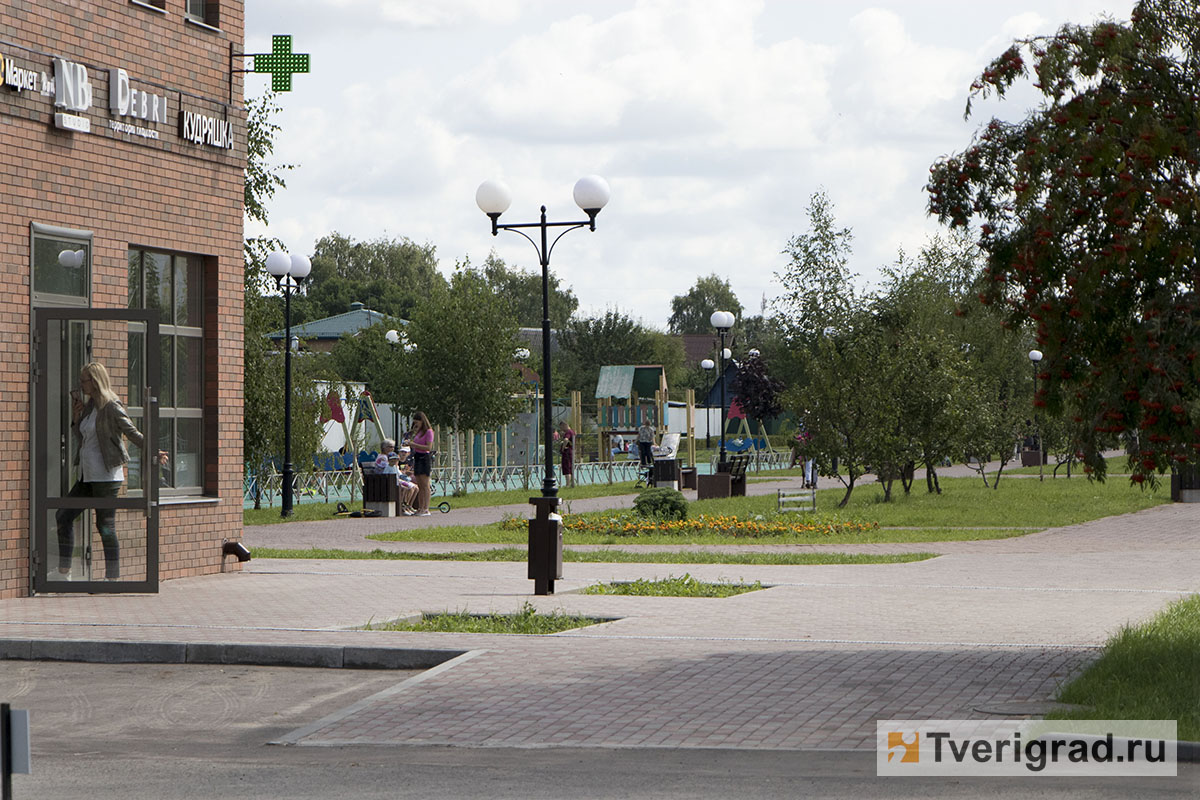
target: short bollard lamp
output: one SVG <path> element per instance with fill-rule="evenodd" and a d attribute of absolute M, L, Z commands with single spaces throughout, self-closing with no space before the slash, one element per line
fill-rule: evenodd
<path fill-rule="evenodd" d="M 535 507 L 535 516 L 529 522 L 529 576 L 535 583 L 535 595 L 554 593 L 554 580 L 562 576 L 561 518 L 557 513 L 558 500 L 553 461 L 552 377 L 551 368 L 551 332 L 549 316 L 549 290 L 548 269 L 551 252 L 561 237 L 570 231 L 585 227 L 594 232 L 596 216 L 609 201 L 611 192 L 607 180 L 592 174 L 576 182 L 573 192 L 574 201 L 589 216 L 585 221 L 548 222 L 544 204 L 538 222 L 501 224 L 498 219 L 511 206 L 512 194 L 508 186 L 499 181 L 487 180 L 478 187 L 476 195 L 477 206 L 491 219 L 493 237 L 501 230 L 512 231 L 526 238 L 537 251 L 542 271 L 543 320 L 542 325 L 542 356 L 544 477 L 541 497 L 529 500 Z M 552 242 L 547 239 L 550 228 L 565 228 Z M 537 229 L 541 235 L 539 241 L 525 233 L 524 229 Z"/>

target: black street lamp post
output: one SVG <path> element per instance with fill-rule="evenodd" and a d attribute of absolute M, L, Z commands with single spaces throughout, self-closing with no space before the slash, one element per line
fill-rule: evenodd
<path fill-rule="evenodd" d="M 1037 412 L 1037 395 L 1038 369 L 1044 354 L 1039 350 L 1033 348 L 1028 354 L 1033 370 L 1034 405 L 1033 410 L 1034 433 L 1039 469 L 1039 480 L 1044 481 L 1044 464 L 1045 458 L 1043 444 L 1041 436 L 1039 416 Z"/>
<path fill-rule="evenodd" d="M 512 231 L 526 238 L 537 251 L 542 271 L 543 320 L 542 325 L 542 356 L 544 477 L 541 498 L 531 499 L 538 517 L 530 522 L 529 577 L 535 580 L 535 594 L 552 594 L 554 578 L 561 574 L 561 533 L 556 556 L 551 550 L 552 526 L 556 531 L 560 522 L 556 514 L 558 500 L 553 461 L 552 383 L 551 364 L 551 332 L 549 314 L 549 279 L 548 270 L 552 249 L 566 233 L 584 227 L 595 230 L 595 217 L 610 199 L 610 188 L 603 178 L 593 175 L 582 178 L 575 184 L 573 194 L 576 204 L 589 216 L 587 221 L 548 222 L 543 204 L 539 222 L 500 224 L 498 219 L 511 205 L 512 193 L 506 185 L 498 181 L 486 181 L 477 188 L 476 204 L 492 220 L 492 233 L 495 237 L 501 229 Z M 529 227 L 540 231 L 540 243 L 523 231 Z M 551 242 L 548 238 L 549 228 L 566 228 Z"/>
<path fill-rule="evenodd" d="M 721 415 L 720 446 L 717 473 L 728 472 L 728 467 L 725 438 L 726 412 L 725 362 L 730 357 L 725 345 L 725 337 L 736 321 L 732 312 L 716 311 L 710 316 L 710 323 L 718 331 L 720 338 L 720 348 L 718 356 L 718 371 L 717 378 L 720 382 L 721 388 Z"/>
<path fill-rule="evenodd" d="M 290 323 L 290 299 L 311 270 L 311 264 L 308 258 L 302 255 L 290 255 L 282 251 L 274 251 L 267 257 L 266 270 L 275 278 L 277 286 L 283 293 L 285 300 L 285 358 L 284 421 L 284 462 L 282 470 L 282 486 L 281 517 L 290 517 L 293 512 L 294 471 L 291 456 L 291 417 L 292 377 L 291 363 L 292 341 Z"/>

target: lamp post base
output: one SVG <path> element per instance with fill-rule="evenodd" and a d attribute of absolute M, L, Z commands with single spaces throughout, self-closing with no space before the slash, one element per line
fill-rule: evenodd
<path fill-rule="evenodd" d="M 561 516 L 557 514 L 558 497 L 535 497 L 530 499 L 530 503 L 535 507 L 535 517 L 528 520 L 528 577 L 535 582 L 534 595 L 548 595 L 554 593 L 554 580 L 562 578 L 562 523 Z"/>

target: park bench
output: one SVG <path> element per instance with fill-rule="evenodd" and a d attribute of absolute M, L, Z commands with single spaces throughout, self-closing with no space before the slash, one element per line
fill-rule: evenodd
<path fill-rule="evenodd" d="M 727 470 L 708 475 L 697 475 L 697 499 L 705 499 L 722 497 L 745 496 L 746 492 L 746 469 L 750 461 L 751 456 L 748 454 L 733 456 L 727 463 Z"/>
<path fill-rule="evenodd" d="M 746 470 L 750 462 L 751 456 L 747 454 L 733 456 L 730 460 L 728 473 L 730 476 L 730 496 L 746 496 Z"/>
<path fill-rule="evenodd" d="M 792 511 L 816 512 L 815 489 L 803 489 L 801 490 L 777 490 L 778 512 Z"/>

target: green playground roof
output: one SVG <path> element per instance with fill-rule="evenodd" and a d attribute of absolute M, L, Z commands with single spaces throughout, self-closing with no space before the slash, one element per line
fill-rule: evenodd
<path fill-rule="evenodd" d="M 596 399 L 630 399 L 635 392 L 639 397 L 654 397 L 655 392 L 660 388 L 660 381 L 665 369 L 660 365 L 619 365 L 619 366 L 601 366 L 595 395 Z"/>

